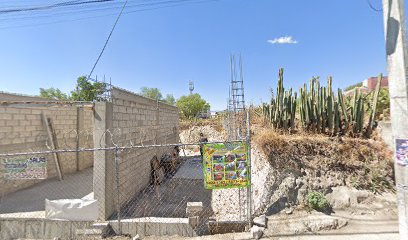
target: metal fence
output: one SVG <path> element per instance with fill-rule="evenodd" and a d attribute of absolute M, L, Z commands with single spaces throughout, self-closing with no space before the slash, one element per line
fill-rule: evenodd
<path fill-rule="evenodd" d="M 115 140 L 119 131 L 107 131 L 111 142 L 110 147 L 90 148 L 78 148 L 67 143 L 60 145 L 58 149 L 52 148 L 19 152 L 0 153 L 3 186 L 0 197 L 0 224 L 2 224 L 0 235 L 1 239 L 34 237 L 45 238 L 59 237 L 68 239 L 79 238 L 88 229 L 92 229 L 95 221 L 84 221 L 84 216 L 76 212 L 77 215 L 68 217 L 69 221 L 59 220 L 59 215 L 49 215 L 51 211 L 44 206 L 52 206 L 52 202 L 45 203 L 49 200 L 76 199 L 78 204 L 83 204 L 78 199 L 91 201 L 96 199 L 98 220 L 110 222 L 115 234 L 164 235 L 186 235 L 186 236 L 211 234 L 211 223 L 222 222 L 242 222 L 250 224 L 251 218 L 251 188 L 210 190 L 204 188 L 203 165 L 199 149 L 204 143 L 197 142 L 162 144 L 135 144 L 136 140 L 120 144 Z M 37 176 L 32 172 L 25 175 L 9 172 L 11 164 L 18 163 L 37 164 Z M 67 165 L 69 159 L 78 159 L 78 155 L 86 155 L 81 161 L 87 161 L 91 158 L 92 165 L 81 169 Z M 216 141 L 206 144 L 228 144 L 245 141 L 250 146 L 250 130 L 245 138 L 226 142 Z M 46 162 L 42 167 L 38 162 Z M 98 141 L 89 137 L 89 141 Z M 57 172 L 61 171 L 61 178 Z"/>

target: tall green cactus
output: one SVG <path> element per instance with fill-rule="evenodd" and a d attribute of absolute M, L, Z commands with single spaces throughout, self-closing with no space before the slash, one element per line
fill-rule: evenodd
<path fill-rule="evenodd" d="M 292 94 L 292 89 L 285 91 L 283 83 L 283 75 L 284 71 L 283 68 L 279 70 L 278 86 L 277 87 L 276 96 L 272 96 L 271 100 L 269 104 L 263 104 L 263 114 L 267 122 L 275 128 L 282 128 L 285 130 L 291 129 L 292 131 L 296 127 L 295 123 L 295 119 L 297 103 L 297 93 Z"/>
<path fill-rule="evenodd" d="M 368 126 L 367 127 L 366 135 L 369 137 L 371 135 L 374 124 L 375 116 L 377 110 L 377 106 L 378 98 L 381 87 L 381 82 L 383 78 L 383 76 L 384 75 L 380 74 L 377 79 L 376 87 L 374 93 L 374 94 L 371 105 L 371 109 Z"/>
<path fill-rule="evenodd" d="M 364 116 L 364 108 L 361 95 L 356 91 L 354 100 L 355 99 L 350 111 L 351 115 L 350 114 L 346 107 L 342 92 L 339 88 L 337 98 L 336 97 L 332 90 L 332 79 L 330 76 L 327 81 L 327 87 L 321 87 L 317 78 L 313 78 L 310 82 L 310 91 L 309 93 L 306 86 L 300 89 L 301 96 L 300 97 L 300 114 L 303 127 L 309 131 L 326 132 L 333 134 L 344 133 L 349 129 L 350 122 L 352 120 L 353 130 L 356 134 L 362 131 Z"/>
<path fill-rule="evenodd" d="M 283 69 L 280 69 L 276 95 L 272 97 L 270 103 L 263 105 L 263 114 L 268 123 L 277 129 L 292 130 L 296 128 L 296 113 L 297 108 L 302 128 L 314 132 L 330 133 L 331 135 L 344 134 L 351 132 L 355 134 L 361 134 L 364 130 L 364 103 L 365 99 L 356 88 L 351 103 L 345 100 L 342 90 L 338 88 L 337 95 L 333 93 L 332 82 L 332 77 L 327 78 L 327 86 L 320 86 L 319 78 L 313 78 L 310 80 L 309 87 L 305 84 L 300 89 L 299 100 L 297 94 L 291 90 L 285 91 L 283 80 Z M 369 124 L 366 128 L 368 135 L 371 133 L 374 120 L 380 83 L 378 81 L 372 105 Z M 382 78 L 381 74 L 378 79 Z"/>

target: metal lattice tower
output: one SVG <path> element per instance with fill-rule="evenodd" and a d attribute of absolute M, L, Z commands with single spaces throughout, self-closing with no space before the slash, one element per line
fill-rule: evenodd
<path fill-rule="evenodd" d="M 231 70 L 231 82 L 229 94 L 228 107 L 228 121 L 229 127 L 228 131 L 229 138 L 232 139 L 244 138 L 246 134 L 246 118 L 245 109 L 244 86 L 243 72 L 242 63 L 242 59 L 240 55 L 239 60 L 239 73 L 237 73 L 236 62 L 236 57 L 232 54 L 230 58 Z"/>

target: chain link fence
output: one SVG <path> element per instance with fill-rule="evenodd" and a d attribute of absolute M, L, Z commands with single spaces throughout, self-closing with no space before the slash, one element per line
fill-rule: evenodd
<path fill-rule="evenodd" d="M 155 141 L 145 141 L 144 133 L 150 130 L 145 128 L 138 137 L 134 136 L 128 141 L 124 141 L 120 130 L 106 131 L 102 136 L 110 142 L 99 148 L 90 148 L 96 141 L 103 142 L 102 138 L 96 140 L 88 131 L 80 132 L 71 131 L 58 134 L 66 137 L 59 141 L 59 146 L 52 146 L 52 137 L 44 141 L 48 149 L 32 147 L 23 152 L 13 151 L 0 153 L 1 171 L 3 184 L 0 197 L 0 213 L 1 237 L 5 239 L 34 237 L 45 238 L 59 237 L 67 239 L 78 239 L 90 229 L 95 228 L 95 222 L 110 222 L 115 234 L 166 235 L 183 235 L 187 236 L 211 234 L 211 222 L 222 221 L 242 221 L 248 223 L 250 216 L 248 205 L 251 201 L 248 189 L 232 189 L 210 190 L 204 188 L 203 161 L 198 149 L 204 144 L 199 142 L 169 143 L 162 139 L 161 144 L 155 144 Z M 242 140 L 228 141 L 214 141 L 208 143 L 217 144 L 239 142 L 243 141 L 249 143 L 250 138 Z M 81 139 L 82 147 L 76 145 L 77 139 Z"/>

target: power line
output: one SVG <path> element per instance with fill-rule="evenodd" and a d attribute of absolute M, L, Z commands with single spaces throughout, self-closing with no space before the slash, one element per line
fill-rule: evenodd
<path fill-rule="evenodd" d="M 123 6 L 112 28 L 109 35 L 108 36 L 102 49 L 94 65 L 88 76 L 88 80 L 90 78 L 95 68 L 104 52 L 109 41 L 116 26 L 128 2 L 128 0 L 126 0 L 126 1 Z"/>
<path fill-rule="evenodd" d="M 53 16 L 70 15 L 78 13 L 87 13 L 103 11 L 108 11 L 116 9 L 120 9 L 124 4 L 121 2 L 117 1 L 115 2 L 111 2 L 96 6 L 95 5 L 91 7 L 86 5 L 86 9 L 80 8 L 82 9 L 74 8 L 62 10 L 58 8 L 57 13 L 50 15 L 51 14 L 36 16 L 23 16 L 21 17 L 17 16 L 15 17 L 11 16 L 8 18 L 0 18 L 2 20 L 18 20 L 22 19 L 29 20 L 37 18 L 41 18 Z M 126 9 L 139 8 L 164 5 L 176 3 L 192 1 L 193 0 L 158 0 L 154 1 L 150 0 L 150 1 L 143 3 L 132 3 L 128 2 Z M 115 6 L 119 4 L 121 6 Z M 38 13 L 33 13 L 36 14 Z"/>
<path fill-rule="evenodd" d="M 382 8 L 378 9 L 373 6 L 370 0 L 366 0 L 367 2 L 367 3 L 372 10 L 378 12 L 382 12 Z"/>
<path fill-rule="evenodd" d="M 134 10 L 128 11 L 124 11 L 123 14 L 129 14 L 139 12 L 149 11 L 167 8 L 176 7 L 186 5 L 205 3 L 209 2 L 222 1 L 220 0 L 181 0 L 177 1 L 171 1 L 174 3 L 168 4 L 162 4 L 155 7 L 148 7 L 146 6 L 142 8 L 137 8 Z M 67 22 L 79 21 L 84 20 L 112 16 L 117 14 L 104 14 L 102 15 L 84 17 L 73 19 L 62 20 L 50 22 L 34 24 L 21 25 L 17 26 L 12 26 L 0 27 L 0 29 L 9 29 L 22 28 L 40 26 L 62 23 Z M 129 6 L 127 6 L 126 9 L 129 9 Z M 149 5 L 152 6 L 154 5 Z"/>
<path fill-rule="evenodd" d="M 0 10 L 0 14 L 6 14 L 20 12 L 36 11 L 41 10 L 46 10 L 60 7 L 71 6 L 75 6 L 87 4 L 98 3 L 103 2 L 114 1 L 112 0 L 93 0 L 83 1 L 78 0 L 74 1 L 70 1 L 59 3 L 49 5 L 34 7 L 18 8 L 10 9 Z"/>

